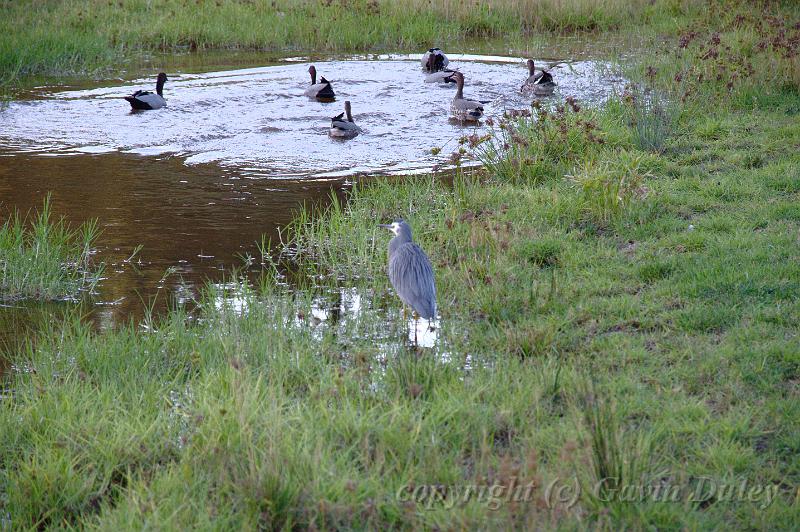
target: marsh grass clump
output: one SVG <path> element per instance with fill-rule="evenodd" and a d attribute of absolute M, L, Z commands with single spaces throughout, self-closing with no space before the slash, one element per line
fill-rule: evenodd
<path fill-rule="evenodd" d="M 341 278 L 359 278 L 385 274 L 388 239 L 384 231 L 379 230 L 377 223 L 387 223 L 402 218 L 411 224 L 415 241 L 419 240 L 423 249 L 428 249 L 426 242 L 430 233 L 430 225 L 442 210 L 457 204 L 459 187 L 455 187 L 453 195 L 443 197 L 438 194 L 443 188 L 443 184 L 433 175 L 406 179 L 401 182 L 394 182 L 391 178 L 355 185 L 348 193 L 346 202 L 334 195 L 323 212 L 301 212 L 287 229 L 282 245 L 284 254 L 300 267 L 321 275 L 332 274 Z M 361 220 L 356 226 L 352 224 L 353 219 Z M 341 237 L 343 232 L 349 236 L 345 241 Z"/>
<path fill-rule="evenodd" d="M 392 359 L 386 371 L 385 384 L 388 393 L 392 393 L 412 399 L 429 400 L 436 394 L 437 383 L 447 380 L 453 376 L 448 367 L 440 365 L 435 358 L 429 357 L 425 351 L 404 350 Z"/>
<path fill-rule="evenodd" d="M 654 176 L 641 168 L 641 156 L 622 152 L 619 157 L 610 160 L 589 159 L 576 169 L 575 173 L 567 176 L 578 191 L 581 208 L 586 215 L 594 221 L 601 224 L 607 224 L 635 200 L 645 198 L 648 190 L 644 182 Z"/>
<path fill-rule="evenodd" d="M 612 511 L 617 519 L 621 519 L 627 513 L 631 511 L 629 498 L 642 492 L 651 481 L 649 477 L 652 472 L 652 440 L 648 433 L 640 428 L 629 432 L 625 431 L 620 415 L 612 402 L 602 396 L 594 384 L 589 385 L 583 384 L 579 403 L 583 416 L 584 427 L 587 433 L 587 447 L 590 465 L 588 477 L 581 478 L 583 485 L 581 492 L 583 500 L 594 510 L 596 517 L 602 518 L 603 510 Z M 645 498 L 636 501 L 641 504 L 648 502 Z"/>
<path fill-rule="evenodd" d="M 306 210 L 301 211 L 286 231 L 286 238 L 283 244 L 284 253 L 292 258 L 294 263 L 308 269 L 315 270 L 319 269 L 318 265 L 338 263 L 337 274 L 356 277 L 361 273 L 369 271 L 370 259 L 374 253 L 378 231 L 374 228 L 362 227 L 352 233 L 352 237 L 346 244 L 335 237 L 347 222 L 352 203 L 343 201 L 333 193 L 323 216 L 315 215 Z M 352 197 L 357 197 L 360 189 L 356 186 L 350 193 Z M 329 273 L 323 270 L 315 273 L 324 274 Z"/>
<path fill-rule="evenodd" d="M 666 278 L 675 270 L 675 266 L 669 261 L 654 259 L 643 263 L 638 269 L 637 276 L 644 282 L 654 282 Z"/>
<path fill-rule="evenodd" d="M 18 212 L 11 214 L 0 228 L 0 300 L 37 299 L 47 300 L 60 299 L 74 299 L 82 292 L 91 291 L 99 280 L 102 268 L 92 263 L 92 246 L 98 234 L 96 221 L 87 222 L 75 229 L 71 228 L 63 218 L 53 221 L 49 198 L 44 201 L 42 209 L 31 218 L 22 218 Z"/>
<path fill-rule="evenodd" d="M 659 153 L 663 151 L 669 138 L 673 136 L 677 127 L 681 111 L 679 105 L 667 95 L 660 95 L 656 91 L 645 89 L 639 84 L 629 84 L 625 89 L 619 100 L 610 100 L 609 105 L 621 113 L 631 131 L 634 145 L 641 150 Z"/>
<path fill-rule="evenodd" d="M 475 150 L 482 163 L 490 169 L 495 178 L 514 183 L 525 183 L 534 184 L 561 177 L 570 171 L 576 163 L 598 153 L 608 146 L 614 147 L 625 141 L 619 125 L 611 114 L 582 108 L 576 100 L 568 98 L 565 103 L 551 107 L 534 100 L 531 109 L 508 113 L 494 126 L 494 135 L 476 144 Z"/>
<path fill-rule="evenodd" d="M 551 237 L 532 241 L 523 242 L 514 250 L 522 259 L 542 268 L 551 268 L 559 265 L 563 251 L 564 245 L 562 241 Z"/>

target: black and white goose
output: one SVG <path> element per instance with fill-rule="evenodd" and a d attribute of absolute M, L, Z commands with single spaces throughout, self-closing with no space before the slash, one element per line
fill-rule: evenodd
<path fill-rule="evenodd" d="M 527 63 L 529 71 L 529 76 L 523 84 L 521 90 L 524 92 L 532 92 L 536 95 L 545 96 L 552 94 L 556 85 L 551 74 L 543 69 L 539 73 L 535 72 L 535 65 L 533 59 L 528 59 Z"/>
<path fill-rule="evenodd" d="M 353 138 L 362 132 L 361 128 L 354 123 L 351 112 L 351 106 L 350 101 L 345 101 L 345 112 L 338 115 L 332 118 L 329 133 L 330 137 L 343 138 Z"/>
<path fill-rule="evenodd" d="M 422 56 L 421 61 L 423 70 L 430 73 L 441 71 L 449 64 L 449 60 L 442 50 L 438 48 L 431 48 Z"/>
<path fill-rule="evenodd" d="M 311 65 L 308 70 L 311 77 L 311 85 L 306 90 L 304 94 L 310 98 L 325 99 L 331 99 L 335 98 L 335 94 L 329 81 L 324 77 L 320 77 L 320 82 L 318 83 L 316 78 L 317 74 L 315 66 Z"/>
<path fill-rule="evenodd" d="M 483 115 L 484 111 L 483 102 L 479 101 L 465 99 L 463 96 L 464 76 L 461 72 L 456 71 L 449 76 L 454 79 L 457 84 L 457 92 L 451 104 L 451 116 L 461 121 L 478 121 Z"/>
<path fill-rule="evenodd" d="M 139 90 L 129 96 L 125 96 L 124 99 L 129 102 L 132 108 L 138 110 L 152 110 L 161 108 L 166 106 L 166 101 L 163 96 L 163 87 L 168 78 L 164 72 L 158 74 L 156 85 L 156 92 Z"/>

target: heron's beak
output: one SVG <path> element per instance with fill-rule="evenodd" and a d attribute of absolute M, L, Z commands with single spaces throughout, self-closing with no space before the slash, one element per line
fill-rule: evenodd
<path fill-rule="evenodd" d="M 393 228 L 392 227 L 392 225 L 390 224 L 379 224 L 378 227 L 389 229 Z"/>

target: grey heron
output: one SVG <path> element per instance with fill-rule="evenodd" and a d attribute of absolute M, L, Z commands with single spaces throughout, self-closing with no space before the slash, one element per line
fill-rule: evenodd
<path fill-rule="evenodd" d="M 402 302 L 410 307 L 421 317 L 430 321 L 436 317 L 436 292 L 434 274 L 431 264 L 426 254 L 418 245 L 413 242 L 411 228 L 404 220 L 398 220 L 390 224 L 383 224 L 379 226 L 388 229 L 395 235 L 391 240 L 388 247 L 388 275 L 391 283 Z"/>

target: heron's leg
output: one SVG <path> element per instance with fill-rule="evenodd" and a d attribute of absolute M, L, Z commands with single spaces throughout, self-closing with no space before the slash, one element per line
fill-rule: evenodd
<path fill-rule="evenodd" d="M 407 331 L 409 326 L 408 322 L 407 313 L 407 307 L 404 303 L 402 307 L 403 311 L 403 323 L 407 333 Z"/>

